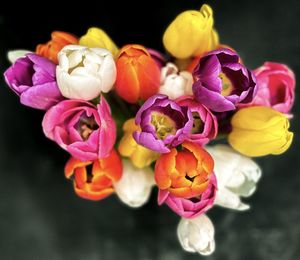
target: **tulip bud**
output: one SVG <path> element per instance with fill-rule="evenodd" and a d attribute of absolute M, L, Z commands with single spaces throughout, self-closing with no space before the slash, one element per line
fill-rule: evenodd
<path fill-rule="evenodd" d="M 124 46 L 120 51 L 120 53 L 116 63 L 117 67 L 116 90 L 117 94 L 126 101 L 130 103 L 136 103 L 139 99 L 146 100 L 157 93 L 159 88 L 160 82 L 160 71 L 158 66 L 155 61 L 144 47 L 140 45 L 133 44 Z"/>
<path fill-rule="evenodd" d="M 173 64 L 172 63 L 168 63 L 165 67 L 162 68 L 161 73 L 161 85 L 159 91 L 160 95 L 161 94 L 167 95 L 170 99 L 175 99 L 182 96 L 187 95 L 192 95 L 193 93 L 192 91 L 193 77 L 191 73 L 187 71 L 184 71 L 178 72 L 178 68 Z"/>
<path fill-rule="evenodd" d="M 195 218 L 189 219 L 182 218 L 178 226 L 177 231 L 178 238 L 181 245 L 185 251 L 190 252 L 196 252 L 202 255 L 209 255 L 213 253 L 215 249 L 214 231 L 214 227 L 210 219 L 205 215 L 201 215 Z"/>
<path fill-rule="evenodd" d="M 65 32 L 55 31 L 51 33 L 51 40 L 45 44 L 39 44 L 36 48 L 36 52 L 37 54 L 49 59 L 55 63 L 57 64 L 58 62 L 58 54 L 63 47 L 67 45 L 73 44 L 77 44 L 79 42 L 78 41 L 77 37 L 76 37 L 71 34 Z"/>
<path fill-rule="evenodd" d="M 240 197 L 249 197 L 254 193 L 256 189 L 256 185 L 259 180 L 261 176 L 261 169 L 252 159 L 235 152 L 232 148 L 227 145 L 218 145 L 214 146 L 207 146 L 206 148 L 213 158 L 215 164 L 214 171 L 216 175 L 218 183 L 218 188 L 215 203 L 220 206 L 238 210 L 246 210 L 250 208 L 249 206 L 241 201 Z"/>
<path fill-rule="evenodd" d="M 123 162 L 123 174 L 120 180 L 114 184 L 115 191 L 120 200 L 129 206 L 135 208 L 140 207 L 145 204 L 148 200 L 150 196 L 151 190 L 154 184 L 155 184 L 154 179 L 154 174 L 151 168 L 148 167 L 141 169 L 136 168 L 130 161 L 125 159 Z"/>
<path fill-rule="evenodd" d="M 101 92 L 108 93 L 112 88 L 116 78 L 116 68 L 114 60 L 111 53 L 107 49 L 93 48 L 89 48 L 77 45 L 69 45 L 64 47 L 59 54 L 59 64 L 56 71 L 58 86 L 63 96 L 70 99 L 91 100 L 99 96 Z"/>
<path fill-rule="evenodd" d="M 278 155 L 284 153 L 291 145 L 293 137 L 293 133 L 288 131 L 290 125 L 288 119 L 285 115 L 270 108 L 257 106 L 255 107 L 244 108 L 238 111 L 233 117 L 231 121 L 232 127 L 232 131 L 228 137 L 228 141 L 233 148 L 244 155 L 252 157 L 263 156 L 271 154 Z"/>
<path fill-rule="evenodd" d="M 218 44 L 218 35 L 213 28 L 214 21 L 213 18 L 213 11 L 209 5 L 204 4 L 199 11 L 193 10 L 185 11 L 178 15 L 175 19 L 169 26 L 165 32 L 163 38 L 163 42 L 166 49 L 175 57 L 180 59 L 184 59 L 188 58 L 192 56 L 199 56 L 204 53 L 211 50 L 215 49 Z"/>
<path fill-rule="evenodd" d="M 93 27 L 89 29 L 88 29 L 87 33 L 80 38 L 79 43 L 81 45 L 88 46 L 86 47 L 92 48 L 96 48 L 94 47 L 106 49 L 110 51 L 115 58 L 117 56 L 119 51 L 117 46 L 116 45 L 112 40 L 106 33 L 105 31 L 99 28 Z"/>

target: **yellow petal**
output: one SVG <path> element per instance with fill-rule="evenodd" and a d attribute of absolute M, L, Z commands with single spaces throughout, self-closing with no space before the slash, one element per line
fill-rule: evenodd
<path fill-rule="evenodd" d="M 93 27 L 88 30 L 86 34 L 80 38 L 79 43 L 81 45 L 83 45 L 92 48 L 96 47 L 101 48 L 107 49 L 108 50 L 112 53 L 115 58 L 117 57 L 119 51 L 117 46 L 116 45 L 112 40 L 106 33 L 105 31 L 99 28 Z"/>
<path fill-rule="evenodd" d="M 139 130 L 140 128 L 135 123 L 135 119 L 131 118 L 124 123 L 123 127 L 124 135 L 121 140 L 119 144 L 118 150 L 121 155 L 125 157 L 129 157 L 135 167 L 139 168 L 143 168 L 148 166 L 154 161 L 157 159 L 159 154 L 153 151 L 142 146 L 137 144 L 133 137 L 133 132 Z"/>
<path fill-rule="evenodd" d="M 250 107 L 239 110 L 233 117 L 231 122 L 233 127 L 232 131 L 229 135 L 228 140 L 230 144 L 234 149 L 243 154 L 251 157 L 262 156 L 270 154 L 281 154 L 289 148 L 292 142 L 293 137 L 293 133 L 288 131 L 289 125 L 288 118 L 283 114 L 274 110 L 274 109 L 266 107 Z"/>
<path fill-rule="evenodd" d="M 165 47 L 171 54 L 177 58 L 181 59 L 185 59 L 193 56 L 200 55 L 215 48 L 218 43 L 218 36 L 216 32 L 213 28 L 214 21 L 213 18 L 213 11 L 209 5 L 204 4 L 199 11 L 193 10 L 186 11 L 178 15 L 175 19 L 169 26 L 165 32 L 163 38 L 163 42 Z"/>

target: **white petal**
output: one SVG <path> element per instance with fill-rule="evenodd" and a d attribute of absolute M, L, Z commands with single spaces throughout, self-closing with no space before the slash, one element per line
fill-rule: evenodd
<path fill-rule="evenodd" d="M 111 90 L 116 79 L 116 66 L 112 55 L 107 49 L 93 48 L 88 48 L 83 46 L 71 45 L 67 45 L 58 53 L 59 63 L 56 72 L 57 80 L 59 88 L 63 96 L 67 98 L 74 99 L 90 100 L 95 98 L 101 94 L 101 92 L 107 92 Z"/>
<path fill-rule="evenodd" d="M 71 52 L 68 56 L 69 66 L 69 68 L 73 68 L 79 65 L 83 60 L 83 53 L 80 51 L 75 51 Z"/>
<path fill-rule="evenodd" d="M 241 211 L 247 210 L 251 207 L 249 205 L 242 203 L 239 196 L 231 191 L 223 188 L 224 189 L 218 189 L 217 191 L 216 198 L 214 204 L 217 205 L 224 207 Z"/>
<path fill-rule="evenodd" d="M 136 168 L 129 160 L 123 159 L 123 173 L 121 179 L 117 182 L 113 184 L 117 195 L 122 202 L 131 207 L 140 207 L 145 204 L 148 200 L 153 186 L 155 182 L 154 179 L 154 174 L 151 168 L 149 167 L 141 169 Z"/>
<path fill-rule="evenodd" d="M 109 92 L 112 88 L 114 84 L 116 79 L 117 73 L 115 62 L 112 55 L 110 54 L 103 59 L 103 62 L 100 69 L 99 74 L 102 80 L 101 91 L 105 93 Z"/>
<path fill-rule="evenodd" d="M 169 63 L 165 64 L 167 65 L 161 69 L 161 83 L 162 85 L 165 81 L 166 77 L 172 74 L 176 74 L 178 73 L 178 69 L 175 64 L 169 62 Z"/>
<path fill-rule="evenodd" d="M 192 95 L 193 93 L 192 87 L 193 83 L 193 77 L 191 73 L 187 71 L 183 71 L 178 74 L 185 79 L 185 95 Z"/>
<path fill-rule="evenodd" d="M 217 178 L 218 184 L 219 189 L 225 188 L 229 189 L 233 192 L 240 196 L 248 197 L 248 196 L 252 195 L 256 188 L 256 184 L 261 176 L 261 169 L 252 159 L 242 155 L 236 152 L 230 147 L 226 145 L 217 145 L 215 146 L 207 146 L 208 152 L 213 156 L 215 163 L 215 173 Z"/>
<path fill-rule="evenodd" d="M 8 51 L 7 53 L 7 57 L 10 62 L 13 63 L 18 59 L 24 57 L 25 57 L 26 54 L 31 53 L 32 53 L 31 51 L 27 50 L 15 50 L 11 51 Z"/>
<path fill-rule="evenodd" d="M 214 227 L 210 219 L 206 215 L 202 215 L 195 218 L 190 219 L 186 219 L 182 218 L 178 226 L 177 231 L 178 238 L 180 243 L 184 250 L 191 252 L 197 252 L 202 255 L 209 255 L 213 253 L 215 249 L 214 232 Z"/>

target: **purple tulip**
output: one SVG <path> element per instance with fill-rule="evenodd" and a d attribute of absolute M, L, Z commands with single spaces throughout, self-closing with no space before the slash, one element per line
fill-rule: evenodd
<path fill-rule="evenodd" d="M 246 104 L 251 102 L 255 96 L 256 92 L 256 81 L 252 72 L 243 65 L 239 63 L 239 58 L 238 54 L 231 50 L 227 49 L 219 49 L 208 53 L 200 59 L 200 61 L 193 73 L 196 80 L 193 85 L 193 92 L 197 101 L 215 112 L 221 112 L 235 110 L 238 104 Z"/>
<path fill-rule="evenodd" d="M 109 154 L 115 143 L 116 137 L 116 125 L 111 115 L 110 107 L 102 95 L 101 97 L 100 104 L 96 107 L 89 102 L 76 100 L 65 100 L 59 103 L 48 110 L 45 115 L 42 124 L 45 135 L 50 139 L 54 141 L 64 149 L 68 151 L 72 156 L 82 161 L 89 161 L 109 156 Z"/>
<path fill-rule="evenodd" d="M 161 205 L 165 202 L 175 213 L 184 218 L 193 218 L 197 216 L 201 215 L 208 211 L 213 205 L 215 200 L 217 188 L 217 182 L 214 172 L 211 176 L 209 185 L 208 186 L 204 193 L 203 192 L 200 196 L 188 199 L 184 198 L 178 198 L 171 194 L 166 190 L 159 190 L 158 197 L 158 204 Z"/>
<path fill-rule="evenodd" d="M 145 102 L 136 115 L 136 123 L 142 130 L 134 132 L 133 136 L 137 143 L 159 153 L 166 153 L 170 151 L 169 147 L 175 147 L 182 143 L 187 137 L 192 129 L 193 121 L 193 117 L 189 108 L 184 106 L 180 106 L 176 103 L 168 98 L 167 96 L 158 94 L 151 97 Z"/>
<path fill-rule="evenodd" d="M 20 97 L 20 102 L 24 105 L 34 108 L 44 110 L 48 109 L 59 102 L 64 99 L 59 90 L 56 81 L 55 70 L 56 72 L 56 66 L 54 63 L 47 59 L 38 55 L 30 53 L 31 54 L 27 54 L 25 58 L 20 58 L 10 67 L 4 72 L 5 79 L 10 88 Z"/>

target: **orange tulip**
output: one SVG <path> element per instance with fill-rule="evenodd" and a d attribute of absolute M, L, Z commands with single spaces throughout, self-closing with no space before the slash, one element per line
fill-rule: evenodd
<path fill-rule="evenodd" d="M 91 200 L 99 200 L 103 199 L 113 193 L 114 191 L 112 184 L 120 179 L 122 174 L 122 163 L 120 158 L 116 151 L 112 150 L 111 154 L 106 158 L 99 159 L 94 161 L 88 161 L 84 162 L 79 160 L 72 157 L 70 158 L 65 167 L 65 175 L 68 179 L 72 178 L 74 183 L 74 189 L 77 195 L 80 197 Z"/>
<path fill-rule="evenodd" d="M 209 153 L 205 151 L 202 147 L 194 143 L 188 142 L 182 143 L 183 151 L 177 151 L 176 148 L 171 149 L 171 152 L 166 154 L 162 154 L 155 164 L 155 179 L 158 186 L 161 190 L 167 190 L 176 197 L 187 198 L 195 197 L 201 195 L 206 190 L 209 183 L 209 179 L 213 171 L 214 166 L 214 162 Z"/>
<path fill-rule="evenodd" d="M 62 48 L 67 45 L 74 44 L 78 44 L 78 39 L 74 36 L 68 33 L 59 31 L 53 31 L 51 35 L 51 40 L 44 44 L 41 44 L 37 45 L 36 49 L 36 53 L 40 55 L 49 59 L 55 63 L 58 64 L 58 60 L 57 55 Z"/>
<path fill-rule="evenodd" d="M 117 67 L 117 77 L 115 85 L 117 94 L 126 101 L 130 103 L 136 103 L 139 99 L 146 100 L 153 95 L 157 93 L 159 88 L 160 82 L 160 71 L 158 66 L 154 60 L 151 57 L 147 50 L 141 45 L 134 44 L 132 45 L 126 45 L 121 49 L 116 63 Z"/>

